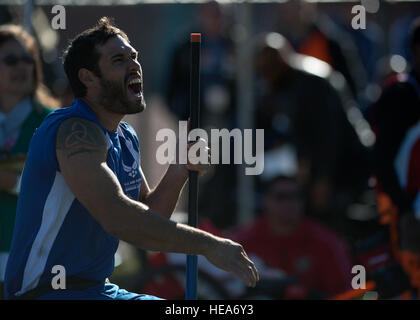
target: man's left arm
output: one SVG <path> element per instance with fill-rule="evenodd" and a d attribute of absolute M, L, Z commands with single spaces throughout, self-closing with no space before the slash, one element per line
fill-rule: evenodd
<path fill-rule="evenodd" d="M 152 190 L 150 189 L 145 176 L 141 168 L 139 169 L 142 176 L 142 183 L 140 192 L 139 201 L 147 205 L 155 212 L 169 219 L 176 207 L 182 190 L 189 176 L 189 171 L 198 171 L 199 176 L 204 174 L 209 168 L 209 164 L 193 164 L 189 163 L 184 165 L 180 164 L 171 164 L 157 186 Z M 192 143 L 188 145 L 188 150 L 194 144 Z M 208 156 L 210 157 L 209 149 L 207 147 Z"/>
<path fill-rule="evenodd" d="M 179 199 L 180 194 L 188 177 L 188 172 L 184 172 L 181 168 L 177 168 L 177 165 L 170 165 L 161 180 L 155 188 L 152 191 L 149 186 L 142 170 L 140 168 L 143 180 L 141 187 L 139 201 L 149 206 L 155 212 L 169 219 L 175 209 Z"/>

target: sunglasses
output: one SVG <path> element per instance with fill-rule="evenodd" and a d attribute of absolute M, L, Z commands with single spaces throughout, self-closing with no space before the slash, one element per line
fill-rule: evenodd
<path fill-rule="evenodd" d="M 15 55 L 7 55 L 1 60 L 8 66 L 12 66 L 16 65 L 21 61 L 27 64 L 32 64 L 34 63 L 34 59 L 30 56 L 28 55 L 24 55 L 20 57 L 19 57 Z"/>

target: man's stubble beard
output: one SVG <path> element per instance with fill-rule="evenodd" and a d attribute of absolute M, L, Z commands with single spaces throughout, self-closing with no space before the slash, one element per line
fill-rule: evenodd
<path fill-rule="evenodd" d="M 109 80 L 101 79 L 101 87 L 100 102 L 104 109 L 114 113 L 126 115 L 139 113 L 145 110 L 146 104 L 143 94 L 140 101 L 130 101 L 127 97 L 127 89 L 124 89 L 118 82 L 118 84 Z"/>

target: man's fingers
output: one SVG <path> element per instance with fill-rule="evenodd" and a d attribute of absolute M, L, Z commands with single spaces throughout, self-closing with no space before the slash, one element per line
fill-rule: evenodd
<path fill-rule="evenodd" d="M 242 252 L 241 257 L 241 259 L 236 262 L 236 268 L 241 271 L 239 272 L 242 276 L 241 278 L 247 286 L 254 287 L 259 278 L 257 268 L 256 270 L 255 266 L 251 260 L 249 260 Z"/>
<path fill-rule="evenodd" d="M 252 267 L 255 275 L 256 277 L 256 281 L 259 281 L 260 279 L 258 270 L 255 265 L 256 264 L 252 263 Z"/>
<path fill-rule="evenodd" d="M 245 258 L 248 262 L 251 268 L 253 273 L 256 280 L 257 281 L 259 281 L 259 273 L 255 265 L 252 261 L 247 255 L 244 250 L 243 253 L 243 254 Z"/>
<path fill-rule="evenodd" d="M 255 286 L 258 280 L 258 273 L 253 263 L 251 261 L 248 265 L 248 274 L 249 272 L 252 280 L 252 287 L 256 287 Z"/>
<path fill-rule="evenodd" d="M 187 150 L 189 150 L 194 144 L 201 143 L 203 147 L 204 146 L 205 146 L 204 148 L 209 154 L 210 152 L 210 148 L 208 147 L 208 143 L 205 139 L 201 138 L 200 138 L 195 141 L 191 141 L 187 143 Z M 201 150 L 200 148 L 199 151 Z"/>
<path fill-rule="evenodd" d="M 245 268 L 240 264 L 239 264 L 234 267 L 233 268 L 232 272 L 247 286 L 252 287 L 256 286 L 255 285 L 253 278 L 250 272 L 248 272 L 246 268 Z"/>
<path fill-rule="evenodd" d="M 258 273 L 253 263 L 251 262 L 252 263 L 247 263 L 246 270 L 251 280 L 252 287 L 255 287 L 256 283 L 258 280 Z"/>
<path fill-rule="evenodd" d="M 247 264 L 240 263 L 237 267 L 239 273 L 240 273 L 242 281 L 248 286 L 251 287 L 255 287 L 257 280 L 256 276 L 254 273 L 252 266 L 246 263 Z"/>
<path fill-rule="evenodd" d="M 208 169 L 210 165 L 211 161 L 211 150 L 207 145 L 207 141 L 201 138 L 197 140 L 198 141 L 188 143 L 187 146 L 188 153 L 192 146 L 198 143 L 200 143 L 199 148 L 197 148 L 197 151 L 195 155 L 198 159 L 198 163 L 193 164 L 188 161 L 187 168 L 188 170 L 193 171 L 197 171 L 201 174 L 204 174 Z M 201 159 L 201 153 L 203 149 L 208 158 L 204 159 Z M 188 159 L 189 161 L 189 156 Z"/>

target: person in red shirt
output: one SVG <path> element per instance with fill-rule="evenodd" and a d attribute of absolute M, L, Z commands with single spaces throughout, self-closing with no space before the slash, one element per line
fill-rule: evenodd
<path fill-rule="evenodd" d="M 286 298 L 307 298 L 311 297 L 322 298 L 328 298 L 351 289 L 352 276 L 351 271 L 352 265 L 350 255 L 345 243 L 340 237 L 324 227 L 319 223 L 304 215 L 303 205 L 300 186 L 297 177 L 277 176 L 269 181 L 264 189 L 263 198 L 263 213 L 252 223 L 233 232 L 233 238 L 244 246 L 249 254 L 259 256 L 268 267 L 280 269 L 288 275 L 296 277 L 300 286 L 299 294 L 294 294 L 290 291 L 285 293 Z"/>

